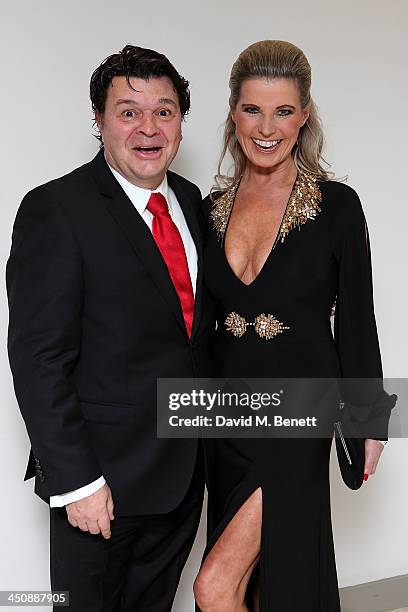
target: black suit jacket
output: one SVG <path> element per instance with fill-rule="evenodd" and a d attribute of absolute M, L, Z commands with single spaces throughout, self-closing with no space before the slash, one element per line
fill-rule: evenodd
<path fill-rule="evenodd" d="M 206 344 L 214 322 L 212 306 L 203 288 L 202 257 L 201 196 L 197 186 L 169 171 L 168 181 L 180 204 L 198 252 L 198 275 L 191 342 L 186 331 L 179 299 L 165 264 L 149 229 L 108 168 L 102 150 L 91 162 L 28 193 L 20 205 L 14 225 L 11 252 L 7 265 L 6 276 L 10 311 L 8 349 L 16 396 L 26 424 L 32 447 L 26 478 L 36 475 L 35 491 L 43 499 L 81 487 L 103 474 L 112 490 L 117 514 L 163 513 L 174 509 L 181 500 L 190 482 L 197 452 L 197 441 L 193 439 L 156 439 L 156 378 L 208 376 L 212 373 Z"/>

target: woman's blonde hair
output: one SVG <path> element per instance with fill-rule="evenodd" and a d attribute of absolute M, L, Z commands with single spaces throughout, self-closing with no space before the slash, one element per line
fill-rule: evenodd
<path fill-rule="evenodd" d="M 323 130 L 316 106 L 311 97 L 311 68 L 307 59 L 301 49 L 286 41 L 274 40 L 266 40 L 257 42 L 251 45 L 241 53 L 233 65 L 229 81 L 230 93 L 229 104 L 230 110 L 225 124 L 222 150 L 215 178 L 216 184 L 216 189 L 226 189 L 243 174 L 246 164 L 246 159 L 235 133 L 235 125 L 232 119 L 231 113 L 236 107 L 240 94 L 242 84 L 245 80 L 254 78 L 275 79 L 287 78 L 295 80 L 298 86 L 302 110 L 308 108 L 309 116 L 306 122 L 300 129 L 297 142 L 292 151 L 294 162 L 299 171 L 305 171 L 324 180 L 332 179 L 332 173 L 327 170 L 329 165 L 322 156 L 324 141 Z M 233 160 L 233 176 L 222 175 L 221 166 L 228 150 Z"/>

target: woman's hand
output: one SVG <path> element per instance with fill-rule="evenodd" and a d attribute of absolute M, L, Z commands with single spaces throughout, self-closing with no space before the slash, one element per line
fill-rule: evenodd
<path fill-rule="evenodd" d="M 368 480 L 368 476 L 374 474 L 376 470 L 379 459 L 384 448 L 383 444 L 377 440 L 371 439 L 365 439 L 365 459 L 364 476 L 364 480 Z"/>

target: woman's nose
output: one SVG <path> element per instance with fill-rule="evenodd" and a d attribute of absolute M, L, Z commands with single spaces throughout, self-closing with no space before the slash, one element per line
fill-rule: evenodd
<path fill-rule="evenodd" d="M 269 138 L 275 133 L 276 129 L 275 123 L 273 118 L 266 118 L 265 116 L 261 122 L 258 128 L 259 133 L 265 138 Z"/>

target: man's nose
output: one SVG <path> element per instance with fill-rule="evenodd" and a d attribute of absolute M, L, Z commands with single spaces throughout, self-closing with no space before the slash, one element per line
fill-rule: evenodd
<path fill-rule="evenodd" d="M 143 115 L 143 117 L 138 127 L 138 132 L 150 137 L 158 133 L 158 129 L 153 114 L 147 113 Z"/>

